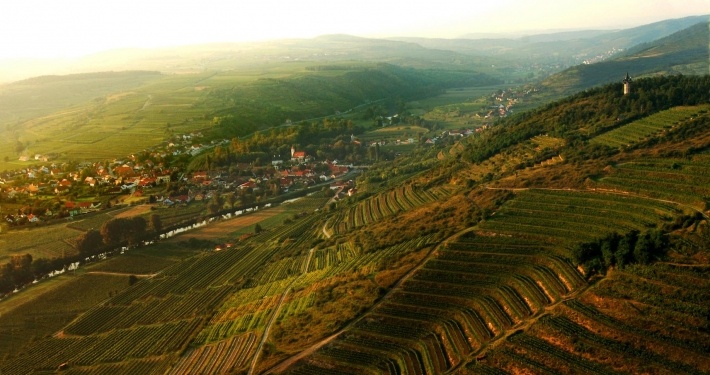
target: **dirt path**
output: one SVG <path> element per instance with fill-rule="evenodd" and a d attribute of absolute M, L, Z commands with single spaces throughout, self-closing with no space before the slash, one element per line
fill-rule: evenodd
<path fill-rule="evenodd" d="M 262 373 L 267 374 L 280 373 L 287 369 L 295 363 L 303 358 L 308 356 L 338 337 L 342 334 L 350 329 L 362 320 L 371 312 L 386 301 L 388 300 L 389 296 L 397 290 L 401 285 L 404 282 L 414 275 L 436 252 L 442 246 L 446 246 L 449 242 L 466 233 L 475 229 L 472 227 L 463 230 L 449 237 L 436 246 L 415 266 L 389 289 L 387 293 L 369 308 L 345 326 L 333 334 L 321 340 L 305 349 L 286 359 Z"/>
<path fill-rule="evenodd" d="M 271 317 L 264 330 L 263 334 L 251 363 L 250 369 L 248 373 L 250 375 L 254 374 L 260 356 L 264 345 L 268 339 L 270 330 L 279 315 L 284 302 L 287 296 L 291 291 L 295 283 L 302 277 L 308 273 L 308 269 L 315 249 L 311 247 L 301 275 L 293 280 L 282 294 L 280 299 Z"/>

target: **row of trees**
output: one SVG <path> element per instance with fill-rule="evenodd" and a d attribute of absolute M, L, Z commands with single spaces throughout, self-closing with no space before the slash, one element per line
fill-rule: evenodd
<path fill-rule="evenodd" d="M 117 218 L 104 223 L 100 230 L 90 229 L 79 237 L 76 243 L 78 255 L 61 258 L 47 259 L 43 258 L 35 259 L 29 254 L 13 256 L 9 262 L 0 266 L 0 295 L 9 293 L 14 290 L 46 276 L 52 271 L 62 269 L 66 264 L 76 262 L 88 257 L 106 252 L 122 245 L 132 245 L 158 234 L 164 229 L 159 215 L 151 215 L 149 221 L 142 217 L 138 216 L 130 218 Z"/>
<path fill-rule="evenodd" d="M 615 233 L 610 234 L 601 239 L 590 242 L 577 244 L 572 250 L 572 256 L 575 263 L 584 265 L 590 275 L 598 272 L 605 273 L 608 268 L 615 267 L 622 268 L 627 265 L 636 263 L 641 264 L 647 264 L 666 253 L 669 246 L 668 236 L 660 230 L 652 230 L 642 233 L 635 230 L 622 235 Z"/>
<path fill-rule="evenodd" d="M 105 222 L 99 230 L 91 229 L 86 232 L 77 239 L 77 249 L 82 256 L 89 256 L 99 254 L 117 246 L 126 245 L 134 245 L 149 237 L 158 235 L 162 229 L 162 222 L 160 216 L 155 214 L 150 216 L 150 222 L 141 216 L 137 216 L 129 218 L 117 218 Z M 152 230 L 149 232 L 149 223 Z"/>

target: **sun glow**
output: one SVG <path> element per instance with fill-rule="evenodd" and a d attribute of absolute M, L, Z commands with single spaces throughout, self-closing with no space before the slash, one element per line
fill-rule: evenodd
<path fill-rule="evenodd" d="M 412 36 L 453 38 L 470 33 L 494 33 L 567 28 L 617 28 L 710 11 L 705 0 L 691 0 L 681 3 L 655 0 L 652 7 L 647 0 L 614 1 L 610 0 L 565 2 L 552 0 L 539 1 L 509 0 L 465 3 L 449 0 L 427 3 L 364 0 L 348 3 L 326 0 L 282 1 L 278 0 L 240 1 L 208 0 L 199 1 L 125 0 L 61 0 L 55 1 L 25 0 L 21 1 L 5 1 L 0 4 L 0 58 L 25 57 L 73 57 L 99 51 L 120 48 L 148 48 L 216 42 L 233 42 L 288 38 L 308 38 L 326 34 L 349 34 L 367 37 Z"/>

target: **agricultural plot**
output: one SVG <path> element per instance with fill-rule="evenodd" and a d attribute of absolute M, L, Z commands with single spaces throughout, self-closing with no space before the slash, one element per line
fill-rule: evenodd
<path fill-rule="evenodd" d="M 564 139 L 560 138 L 553 137 L 546 135 L 539 135 L 530 139 L 534 147 L 538 150 L 551 149 L 555 149 L 560 147 L 564 145 L 565 143 Z"/>
<path fill-rule="evenodd" d="M 701 111 L 707 111 L 710 106 L 694 106 L 692 107 L 677 107 L 666 110 L 633 122 L 602 134 L 590 140 L 590 143 L 603 145 L 613 147 L 627 147 L 660 133 L 665 130 L 669 130 L 675 126 L 682 126 L 682 123 L 691 118 L 696 116 Z"/>
<path fill-rule="evenodd" d="M 248 333 L 243 335 L 234 337 L 217 343 L 200 347 L 192 350 L 185 354 L 175 366 L 170 370 L 169 374 L 181 375 L 184 374 L 214 374 L 233 373 L 244 368 L 248 364 L 248 360 L 253 356 L 257 337 L 252 333 Z"/>
<path fill-rule="evenodd" d="M 131 251 L 90 266 L 88 269 L 89 272 L 96 272 L 117 273 L 129 275 L 144 275 L 156 273 L 174 264 L 178 261 L 169 258 L 169 257 L 153 255 L 148 251 L 133 250 Z"/>
<path fill-rule="evenodd" d="M 295 364 L 287 373 L 328 373 L 332 369 L 356 368 L 375 373 L 444 373 L 461 364 L 487 343 L 499 337 L 516 325 L 543 311 L 545 307 L 559 301 L 587 284 L 574 267 L 562 258 L 550 255 L 546 247 L 503 236 L 491 236 L 484 232 L 460 238 L 437 250 L 435 255 L 381 303 L 330 344 Z"/>
<path fill-rule="evenodd" d="M 202 253 L 174 264 L 163 270 L 158 276 L 141 280 L 121 293 L 116 287 L 116 293 L 109 299 L 82 314 L 63 328 L 64 336 L 40 339 L 30 345 L 36 349 L 10 356 L 2 364 L 0 371 L 8 374 L 52 370 L 64 362 L 70 362 L 74 366 L 82 368 L 99 368 L 118 361 L 127 361 L 125 366 L 130 366 L 128 359 L 149 362 L 151 358 L 170 356 L 177 356 L 192 341 L 199 337 L 199 342 L 212 342 L 230 338 L 264 324 L 270 311 L 265 305 L 260 318 L 258 311 L 249 317 L 243 314 L 233 318 L 231 326 L 224 332 L 225 327 L 207 324 L 214 311 L 245 284 L 248 277 L 255 274 L 278 249 L 265 245 L 257 248 L 243 246 L 219 252 Z M 232 344 L 218 344 L 204 351 L 224 350 L 237 356 L 223 358 L 228 361 L 239 357 L 239 345 L 236 341 Z M 263 296 L 256 297 L 258 303 L 268 302 L 273 303 L 273 299 L 260 300 Z M 284 285 L 272 289 L 274 293 L 282 293 Z M 128 278 L 124 276 L 118 276 L 128 287 Z M 302 219 L 301 224 L 308 224 L 310 219 Z M 72 311 L 70 319 L 79 312 Z M 225 362 L 225 367 L 234 365 Z M 204 337 L 199 333 L 205 331 Z"/>
<path fill-rule="evenodd" d="M 556 190 L 528 190 L 519 193 L 517 197 L 503 205 L 494 215 L 479 225 L 480 229 L 506 235 L 524 238 L 563 246 L 583 240 L 591 240 L 612 232 L 623 232 L 653 228 L 665 219 L 675 217 L 683 211 L 673 203 L 622 195 Z"/>
<path fill-rule="evenodd" d="M 436 196 L 427 191 L 420 190 L 410 185 L 401 186 L 367 199 L 359 203 L 347 210 L 342 210 L 334 217 L 330 219 L 326 225 L 325 230 L 330 233 L 341 234 L 355 228 L 375 222 L 385 217 L 401 212 L 410 210 L 436 200 Z"/>
<path fill-rule="evenodd" d="M 209 240 L 214 241 L 224 241 L 237 238 L 241 232 L 253 233 L 253 226 L 258 223 L 278 215 L 284 211 L 278 207 L 266 210 L 262 210 L 229 219 L 221 220 L 204 227 L 191 231 L 188 236 L 192 238 Z M 185 239 L 182 237 L 175 237 L 169 241 L 180 241 Z"/>
<path fill-rule="evenodd" d="M 68 274 L 32 286 L 21 293 L 4 300 L 0 312 L 0 351 L 6 356 L 20 352 L 24 346 L 41 337 L 47 337 L 59 331 L 69 322 L 108 298 L 111 294 L 129 288 L 128 276 L 84 274 L 76 275 Z"/>
<path fill-rule="evenodd" d="M 165 373 L 173 360 L 173 356 L 159 356 L 146 359 L 140 359 L 134 360 L 128 359 L 119 363 L 109 363 L 90 366 L 75 366 L 65 370 L 65 374 L 78 375 L 114 375 L 118 373 L 141 374 L 160 374 Z"/>
<path fill-rule="evenodd" d="M 479 163 L 474 163 L 466 166 L 466 169 L 462 170 L 461 176 L 475 181 L 479 181 L 493 178 L 497 175 L 501 175 L 515 171 L 521 168 L 532 167 L 542 167 L 553 164 L 561 161 L 560 157 L 553 151 L 564 144 L 564 140 L 544 135 L 539 135 L 508 149 L 504 152 L 498 153 Z M 457 146 L 449 150 L 449 155 L 456 155 L 462 151 Z M 546 160 L 541 160 L 542 156 L 550 157 Z"/>
<path fill-rule="evenodd" d="M 400 258 L 411 252 L 419 250 L 434 243 L 433 235 L 428 235 L 409 240 L 396 245 L 379 250 L 375 252 L 363 253 L 361 249 L 355 247 L 349 243 L 338 245 L 317 251 L 313 254 L 306 280 L 303 284 L 299 283 L 296 286 L 304 286 L 315 281 L 325 280 L 338 275 L 354 272 L 360 272 L 365 274 L 369 274 L 374 272 L 389 260 Z"/>
<path fill-rule="evenodd" d="M 287 203 L 282 203 L 280 207 L 288 211 L 293 213 L 312 212 L 323 208 L 330 199 L 330 197 L 326 197 L 321 193 L 317 192 L 317 193 L 291 201 Z"/>
<path fill-rule="evenodd" d="M 708 351 L 709 335 L 698 327 L 706 325 L 708 309 L 704 302 L 710 298 L 707 279 L 693 267 L 679 267 L 661 264 L 648 266 L 636 266 L 623 271 L 616 271 L 608 280 L 595 286 L 576 298 L 565 301 L 554 309 L 552 313 L 544 316 L 525 332 L 512 335 L 500 346 L 488 353 L 484 360 L 470 363 L 466 367 L 474 372 L 483 372 L 485 368 L 493 367 L 511 373 L 612 373 L 627 372 L 704 374 L 710 366 Z M 688 282 L 693 282 L 694 288 L 687 288 Z"/>
<path fill-rule="evenodd" d="M 52 226 L 10 231 L 4 234 L 0 239 L 0 262 L 6 263 L 11 256 L 17 254 L 22 255 L 29 254 L 36 258 L 44 258 L 49 259 L 62 257 L 63 255 L 70 256 L 78 253 L 71 242 L 66 239 L 74 239 L 83 233 L 83 231 L 71 228 L 66 224 L 57 224 Z"/>
<path fill-rule="evenodd" d="M 656 159 L 649 159 L 621 164 L 615 167 L 606 169 L 606 174 L 594 185 L 601 188 L 624 191 L 653 198 L 674 201 L 690 205 L 701 210 L 705 209 L 710 192 L 710 157 L 706 155 L 698 155 L 694 160 Z"/>
<path fill-rule="evenodd" d="M 413 139 L 416 145 L 418 142 L 418 134 L 426 134 L 430 131 L 426 128 L 414 125 L 398 125 L 396 126 L 390 126 L 375 130 L 358 136 L 358 139 L 364 141 L 380 141 L 384 140 L 389 142 L 400 141 L 407 145 L 409 139 Z"/>
<path fill-rule="evenodd" d="M 85 215 L 79 216 L 70 222 L 67 226 L 82 232 L 85 232 L 91 229 L 99 230 L 104 223 L 116 217 L 131 217 L 129 216 L 118 216 L 123 214 L 128 211 L 124 209 L 114 211 L 93 213 Z"/>
<path fill-rule="evenodd" d="M 54 337 L 43 340 L 34 346 L 34 350 L 25 353 L 4 362 L 2 366 L 3 373 L 12 374 L 23 374 L 28 372 L 47 371 L 53 371 L 62 363 L 71 363 L 78 366 L 89 366 L 98 364 L 115 362 L 130 358 L 148 358 L 177 352 L 184 348 L 195 329 L 200 325 L 200 318 L 190 320 L 178 321 L 155 326 L 143 326 L 126 330 L 116 330 L 100 336 L 72 337 Z"/>
<path fill-rule="evenodd" d="M 163 227 L 168 227 L 179 224 L 187 220 L 193 219 L 204 211 L 206 208 L 205 204 L 198 202 L 193 202 L 186 206 L 175 206 L 168 208 L 157 209 L 157 210 L 150 212 L 160 216 Z"/>

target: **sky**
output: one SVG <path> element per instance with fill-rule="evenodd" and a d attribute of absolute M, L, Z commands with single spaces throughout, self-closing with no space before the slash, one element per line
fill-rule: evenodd
<path fill-rule="evenodd" d="M 365 37 L 386 37 L 411 36 L 453 38 L 472 33 L 511 33 L 524 31 L 598 29 L 615 29 L 632 27 L 666 19 L 710 13 L 710 1 L 706 0 L 470 0 L 440 0 L 421 2 L 409 0 L 361 0 L 351 1 L 329 0 L 17 0 L 0 0 L 0 59 L 27 58 L 69 58 L 117 48 L 152 48 L 207 43 L 254 41 L 289 38 L 308 38 L 328 34 L 347 34 Z"/>

